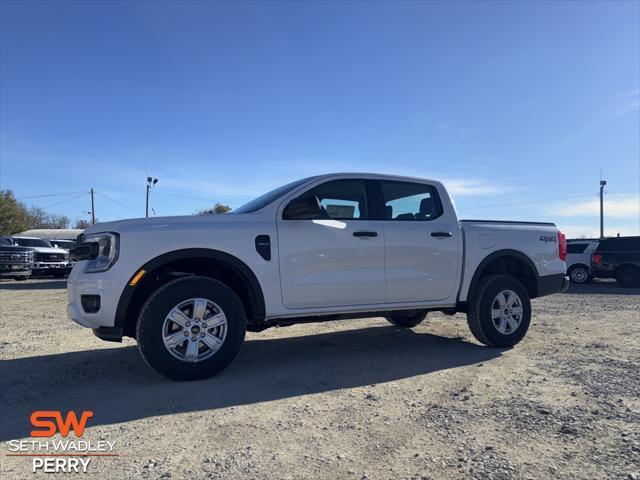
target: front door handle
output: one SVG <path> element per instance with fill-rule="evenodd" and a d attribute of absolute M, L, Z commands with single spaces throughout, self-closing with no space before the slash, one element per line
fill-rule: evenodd
<path fill-rule="evenodd" d="M 440 238 L 447 238 L 452 237 L 452 233 L 450 232 L 431 232 L 431 236 L 433 237 Z"/>
<path fill-rule="evenodd" d="M 373 231 L 355 231 L 357 232 L 353 232 L 353 236 L 356 237 L 362 237 L 366 238 L 371 237 L 377 237 L 377 232 Z"/>

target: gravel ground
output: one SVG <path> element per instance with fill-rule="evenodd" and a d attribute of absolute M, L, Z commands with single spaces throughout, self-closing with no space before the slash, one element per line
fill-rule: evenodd
<path fill-rule="evenodd" d="M 87 477 L 104 479 L 155 478 L 344 479 L 528 479 L 551 478 L 578 479 L 613 478 L 640 479 L 640 290 L 627 290 L 607 282 L 572 288 L 569 293 L 534 300 L 534 321 L 526 339 L 512 350 L 482 348 L 470 335 L 463 315 L 449 317 L 433 313 L 415 330 L 398 330 L 382 318 L 300 325 L 250 334 L 237 360 L 219 376 L 200 382 L 172 383 L 157 376 L 144 364 L 133 342 L 105 343 L 65 318 L 65 281 L 0 282 L 0 358 L 2 362 L 0 453 L 2 478 L 32 478 L 30 459 L 6 456 L 9 439 L 29 438 L 29 414 L 35 410 L 94 410 L 83 439 L 116 441 L 117 457 L 92 459 Z"/>

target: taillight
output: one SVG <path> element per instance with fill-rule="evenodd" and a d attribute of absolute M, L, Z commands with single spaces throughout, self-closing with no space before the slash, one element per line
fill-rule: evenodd
<path fill-rule="evenodd" d="M 592 257 L 592 262 L 593 264 L 597 264 L 601 263 L 602 259 L 602 255 L 600 254 L 593 254 Z"/>
<path fill-rule="evenodd" d="M 566 261 L 567 255 L 567 247 L 566 238 L 565 234 L 561 231 L 559 231 L 558 234 L 558 240 L 559 256 L 560 260 L 565 261 Z"/>

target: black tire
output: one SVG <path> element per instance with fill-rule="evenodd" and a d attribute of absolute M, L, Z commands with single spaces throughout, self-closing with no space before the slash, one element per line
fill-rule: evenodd
<path fill-rule="evenodd" d="M 633 265 L 623 265 L 617 269 L 616 274 L 616 279 L 618 283 L 622 286 L 626 288 L 636 288 L 640 287 L 640 268 Z"/>
<path fill-rule="evenodd" d="M 17 276 L 12 278 L 16 281 L 24 281 L 28 279 L 28 276 Z"/>
<path fill-rule="evenodd" d="M 520 281 L 508 275 L 491 275 L 481 279 L 475 294 L 469 303 L 469 309 L 467 315 L 468 324 L 472 334 L 482 344 L 493 347 L 512 347 L 521 341 L 527 333 L 531 319 L 531 306 L 529 294 Z M 519 297 L 522 308 L 522 316 L 519 324 L 514 330 L 506 333 L 500 332 L 492 317 L 493 304 L 500 292 L 511 290 Z"/>
<path fill-rule="evenodd" d="M 587 284 L 590 280 L 589 269 L 584 265 L 578 264 L 570 267 L 567 273 L 572 283 L 579 284 Z"/>
<path fill-rule="evenodd" d="M 386 320 L 394 325 L 405 328 L 412 328 L 416 326 L 422 322 L 427 316 L 427 312 L 419 312 L 412 315 L 391 315 L 385 316 Z"/>
<path fill-rule="evenodd" d="M 53 272 L 53 277 L 56 278 L 62 278 L 66 276 L 67 274 L 67 272 L 55 272 L 54 274 Z"/>
<path fill-rule="evenodd" d="M 189 276 L 170 281 L 157 289 L 145 302 L 138 318 L 136 333 L 140 353 L 148 365 L 159 374 L 171 379 L 185 381 L 207 378 L 221 371 L 231 363 L 238 353 L 244 341 L 246 330 L 246 316 L 242 303 L 235 293 L 223 283 L 207 277 Z M 189 362 L 174 357 L 164 345 L 163 336 L 163 327 L 166 316 L 177 305 L 191 298 L 203 298 L 215 303 L 225 313 L 227 324 L 227 331 L 221 347 L 212 356 L 201 361 Z"/>

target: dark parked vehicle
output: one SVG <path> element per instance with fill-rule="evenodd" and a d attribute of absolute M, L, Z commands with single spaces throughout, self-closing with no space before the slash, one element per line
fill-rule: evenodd
<path fill-rule="evenodd" d="M 33 250 L 25 247 L 16 246 L 10 237 L 0 237 L 0 278 L 12 278 L 16 280 L 25 280 L 32 274 L 33 260 Z"/>
<path fill-rule="evenodd" d="M 591 259 L 591 273 L 593 277 L 608 278 L 615 278 L 621 286 L 629 288 L 635 288 L 640 287 L 640 236 L 632 237 L 618 237 L 601 240 Z"/>

